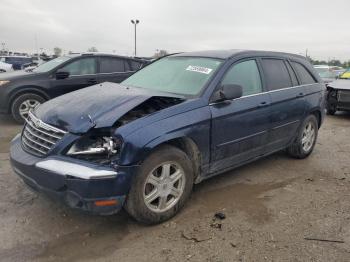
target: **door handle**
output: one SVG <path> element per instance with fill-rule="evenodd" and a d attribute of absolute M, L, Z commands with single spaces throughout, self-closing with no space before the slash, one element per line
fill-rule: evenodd
<path fill-rule="evenodd" d="M 88 79 L 87 82 L 90 84 L 96 84 L 97 83 L 97 79 L 91 78 L 92 79 Z"/>
<path fill-rule="evenodd" d="M 297 98 L 299 98 L 304 97 L 304 93 L 300 92 L 302 93 L 297 94 L 296 97 Z"/>
<path fill-rule="evenodd" d="M 263 102 L 262 102 L 259 104 L 258 105 L 259 108 L 268 106 L 271 104 L 266 101 L 265 101 Z"/>

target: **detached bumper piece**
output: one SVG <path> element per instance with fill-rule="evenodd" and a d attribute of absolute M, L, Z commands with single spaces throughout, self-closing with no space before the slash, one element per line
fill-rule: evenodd
<path fill-rule="evenodd" d="M 11 144 L 11 151 L 10 155 L 12 167 L 16 174 L 20 176 L 27 185 L 36 191 L 45 193 L 47 195 L 64 202 L 68 206 L 82 210 L 105 215 L 112 214 L 118 212 L 122 207 L 130 187 L 132 177 L 136 167 L 124 167 L 116 169 L 98 165 L 62 156 L 57 156 L 44 158 L 35 156 L 24 151 L 21 145 L 20 137 L 16 137 Z"/>

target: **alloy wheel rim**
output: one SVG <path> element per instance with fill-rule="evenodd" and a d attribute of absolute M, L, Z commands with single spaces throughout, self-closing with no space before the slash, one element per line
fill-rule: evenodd
<path fill-rule="evenodd" d="M 147 207 L 151 210 L 158 213 L 167 211 L 173 207 L 178 202 L 182 195 L 184 191 L 185 185 L 185 175 L 183 170 L 177 163 L 173 162 L 164 162 L 152 170 L 148 175 L 144 185 L 143 192 L 144 201 Z"/>
<path fill-rule="evenodd" d="M 23 119 L 26 119 L 28 117 L 29 111 L 33 110 L 34 109 L 41 104 L 40 102 L 34 99 L 29 99 L 22 102 L 19 107 L 19 113 Z"/>
<path fill-rule="evenodd" d="M 305 152 L 307 152 L 312 148 L 315 138 L 315 127 L 312 122 L 308 122 L 308 123 L 305 127 L 303 131 L 302 138 L 302 147 Z"/>

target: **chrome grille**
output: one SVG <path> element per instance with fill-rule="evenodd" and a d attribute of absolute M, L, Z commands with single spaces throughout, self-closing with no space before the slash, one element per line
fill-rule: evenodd
<path fill-rule="evenodd" d="M 350 91 L 349 91 L 342 90 L 338 91 L 338 101 L 341 102 L 350 102 Z"/>
<path fill-rule="evenodd" d="M 37 155 L 41 156 L 45 156 L 53 147 L 66 133 L 66 132 L 43 122 L 39 119 L 34 116 L 30 111 L 22 133 L 22 144 L 24 149 L 28 152 Z"/>

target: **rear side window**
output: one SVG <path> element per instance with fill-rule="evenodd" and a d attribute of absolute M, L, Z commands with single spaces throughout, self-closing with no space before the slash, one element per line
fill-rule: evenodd
<path fill-rule="evenodd" d="M 117 58 L 105 57 L 101 57 L 100 60 L 100 73 L 108 73 L 121 72 L 125 72 L 125 63 L 127 63 L 125 60 Z"/>
<path fill-rule="evenodd" d="M 306 68 L 302 64 L 295 62 L 291 62 L 293 67 L 294 67 L 300 79 L 302 84 L 311 84 L 316 83 L 315 79 L 314 78 Z"/>
<path fill-rule="evenodd" d="M 242 86 L 243 92 L 243 96 L 250 95 L 262 92 L 261 80 L 258 68 L 255 60 L 250 60 L 241 62 L 232 66 L 228 71 L 221 82 L 222 85 L 230 84 L 234 84 Z"/>
<path fill-rule="evenodd" d="M 130 60 L 131 69 L 132 71 L 136 71 L 140 69 L 142 65 L 141 63 L 136 61 Z"/>
<path fill-rule="evenodd" d="M 284 60 L 278 59 L 262 59 L 262 64 L 264 72 L 266 83 L 269 90 L 276 90 L 285 88 L 293 86 L 291 78 L 285 63 Z"/>

